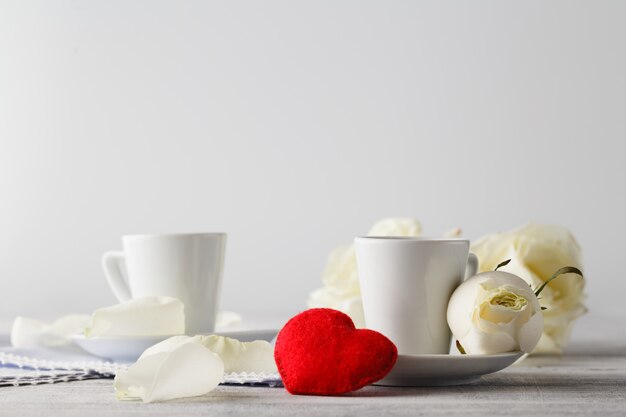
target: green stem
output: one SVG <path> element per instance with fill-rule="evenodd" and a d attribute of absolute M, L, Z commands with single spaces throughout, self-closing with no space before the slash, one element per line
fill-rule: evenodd
<path fill-rule="evenodd" d="M 570 266 L 567 266 L 562 268 L 558 270 L 547 280 L 535 291 L 535 295 L 538 296 L 543 290 L 549 282 L 550 282 L 559 276 L 565 274 L 569 273 L 573 273 L 578 275 L 582 278 L 583 278 L 583 274 L 578 268 Z"/>
<path fill-rule="evenodd" d="M 460 344 L 459 340 L 456 340 L 456 346 L 459 352 L 464 355 L 466 352 L 462 345 Z"/>

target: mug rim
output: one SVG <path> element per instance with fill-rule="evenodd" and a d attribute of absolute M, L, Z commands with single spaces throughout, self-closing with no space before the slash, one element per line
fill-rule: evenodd
<path fill-rule="evenodd" d="M 412 237 L 390 236 L 357 236 L 354 240 L 365 240 L 375 242 L 404 242 L 427 243 L 470 243 L 470 239 L 452 237 L 448 238 L 444 237 Z"/>
<path fill-rule="evenodd" d="M 124 239 L 145 238 L 180 237 L 208 236 L 220 237 L 227 236 L 227 234 L 222 232 L 201 232 L 197 233 L 143 233 L 122 235 L 121 238 Z"/>

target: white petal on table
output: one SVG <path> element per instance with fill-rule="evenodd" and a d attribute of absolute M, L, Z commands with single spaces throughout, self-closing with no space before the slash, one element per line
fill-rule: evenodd
<path fill-rule="evenodd" d="M 195 339 L 189 336 L 181 335 L 179 336 L 173 336 L 146 349 L 139 358 L 138 361 L 146 357 L 160 353 L 166 352 L 170 352 L 174 350 L 180 346 Z"/>
<path fill-rule="evenodd" d="M 121 372 L 116 376 L 114 384 L 117 398 L 121 400 L 129 400 L 140 399 L 145 402 L 165 401 L 172 399 L 203 395 L 214 389 L 220 382 L 224 374 L 224 365 L 220 357 L 203 346 L 198 340 L 184 336 L 179 336 L 160 343 L 149 349 L 125 372 Z"/>
<path fill-rule="evenodd" d="M 274 350 L 272 346 L 269 342 L 260 340 L 249 342 L 241 342 L 235 339 L 216 335 L 210 335 L 208 336 L 195 336 L 205 347 L 220 356 L 224 363 L 225 373 L 240 373 L 245 372 L 250 373 L 267 374 L 276 373 L 277 369 L 274 358 Z"/>
<path fill-rule="evenodd" d="M 277 369 L 274 358 L 272 345 L 266 341 L 241 342 L 235 339 L 216 335 L 203 336 L 202 334 L 194 337 L 182 336 L 174 336 L 145 350 L 139 359 L 162 352 L 169 352 L 186 343 L 190 340 L 196 341 L 220 357 L 224 364 L 224 369 L 225 373 L 244 373 L 269 374 L 276 373 Z"/>
<path fill-rule="evenodd" d="M 87 315 L 80 315 L 76 314 L 62 317 L 50 324 L 34 319 L 23 317 L 17 317 L 13 324 L 11 332 L 11 344 L 17 348 L 23 348 L 41 346 L 51 347 L 68 345 L 72 343 L 70 336 L 83 330 L 83 329 L 91 317 Z"/>
<path fill-rule="evenodd" d="M 150 336 L 180 334 L 185 332 L 184 304 L 179 300 L 171 297 L 152 296 L 128 301 L 94 311 L 91 321 L 85 328 L 85 336 L 89 337 L 104 336 Z"/>

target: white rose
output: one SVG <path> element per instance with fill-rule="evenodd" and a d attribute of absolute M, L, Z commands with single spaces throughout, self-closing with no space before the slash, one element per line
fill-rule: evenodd
<path fill-rule="evenodd" d="M 357 327 L 364 327 L 364 320 L 354 247 L 350 245 L 332 250 L 322 277 L 324 287 L 311 292 L 307 303 L 309 308 L 332 308 L 343 312 L 349 315 Z M 422 230 L 420 222 L 413 218 L 387 218 L 375 223 L 367 235 L 377 236 L 415 237 L 420 235 Z"/>
<path fill-rule="evenodd" d="M 479 274 L 467 280 L 456 289 L 450 299 L 447 312 L 448 324 L 455 338 L 468 354 L 490 354 L 522 350 L 529 353 L 534 349 L 541 336 L 543 329 L 543 318 L 539 301 L 528 284 L 520 278 L 507 272 L 492 271 Z"/>
<path fill-rule="evenodd" d="M 514 273 L 536 288 L 548 279 L 555 271 L 564 266 L 571 266 L 582 269 L 581 249 L 575 239 L 569 231 L 559 226 L 535 224 L 529 224 L 505 233 L 491 234 L 483 237 L 472 245 L 471 250 L 479 259 L 479 271 L 491 271 L 503 260 L 511 259 L 510 263 L 499 270 Z M 561 353 L 568 343 L 574 320 L 587 312 L 583 302 L 584 281 L 573 275 L 560 278 L 549 283 L 541 295 L 541 305 L 547 309 L 543 311 L 544 319 L 544 332 L 534 353 Z"/>
<path fill-rule="evenodd" d="M 416 218 L 387 218 L 379 221 L 372 226 L 368 234 L 370 236 L 395 237 L 415 237 L 421 235 L 422 229 L 421 223 Z"/>

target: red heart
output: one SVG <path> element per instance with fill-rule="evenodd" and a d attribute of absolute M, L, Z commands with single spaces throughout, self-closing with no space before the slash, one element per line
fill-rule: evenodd
<path fill-rule="evenodd" d="M 349 316 L 336 310 L 322 308 L 307 310 L 290 319 L 278 334 L 274 354 L 276 363 L 286 389 L 293 394 L 316 395 L 338 395 L 359 389 L 384 377 L 393 367 L 397 358 L 397 348 L 390 340 L 381 334 L 372 330 L 362 329 L 357 330 Z"/>

